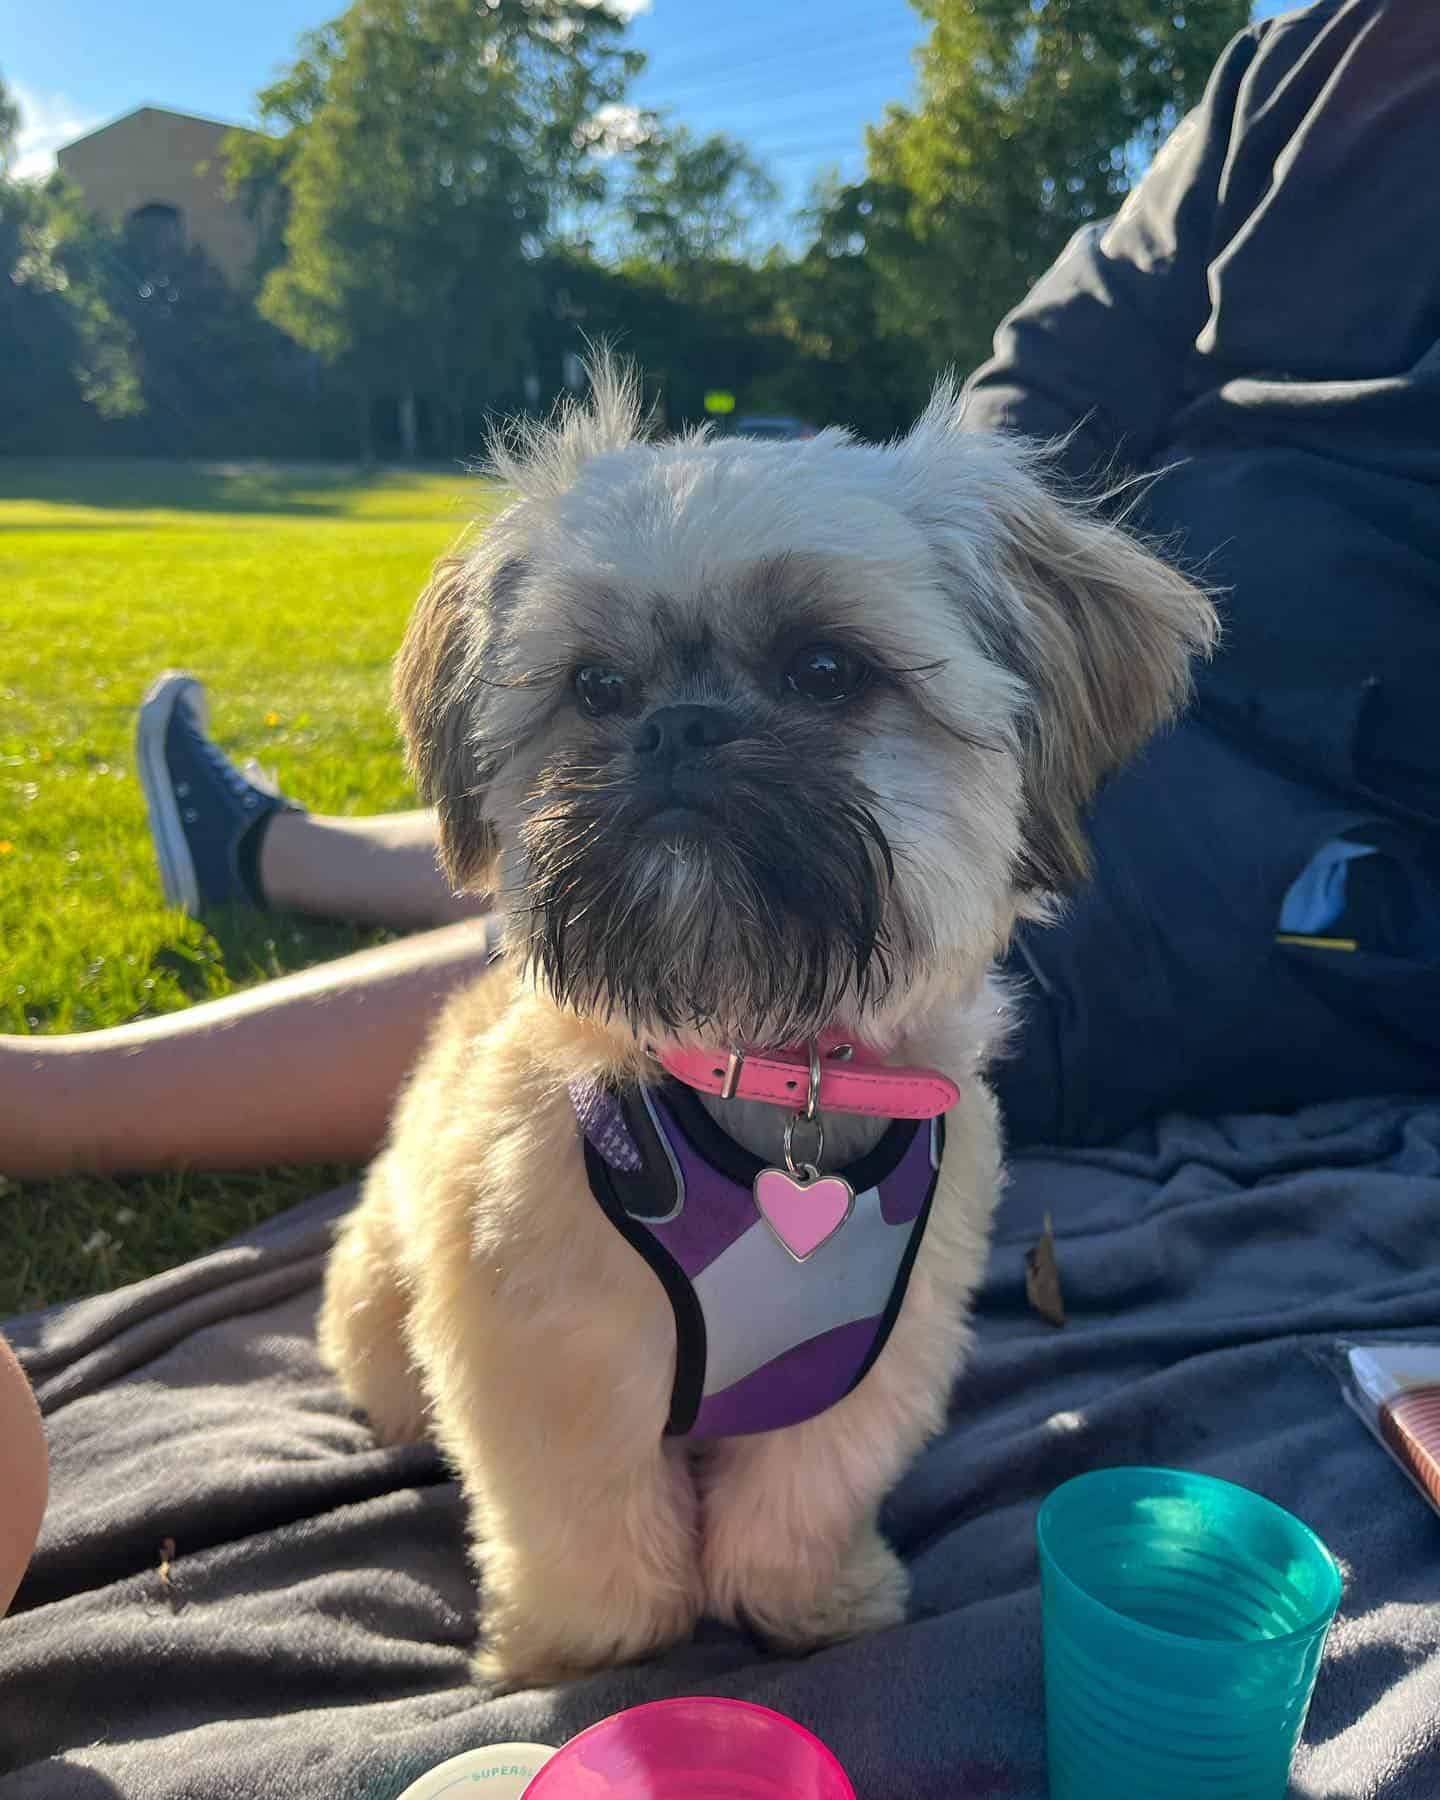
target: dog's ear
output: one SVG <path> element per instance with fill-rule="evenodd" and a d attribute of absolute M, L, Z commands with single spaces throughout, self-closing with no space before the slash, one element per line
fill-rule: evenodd
<path fill-rule="evenodd" d="M 1001 515 L 1000 553 L 1010 616 L 1016 623 L 1008 642 L 1009 661 L 1029 692 L 1020 732 L 1026 813 L 1019 878 L 1023 885 L 1064 891 L 1085 879 L 1090 864 L 1083 815 L 1103 780 L 1135 756 L 1154 732 L 1174 716 L 1190 697 L 1192 660 L 1212 650 L 1219 626 L 1207 595 L 1122 528 L 1101 518 L 1092 507 L 1059 498 L 1031 475 L 1024 491 L 1012 490 L 1012 507 Z"/>
<path fill-rule="evenodd" d="M 491 524 L 472 551 L 443 557 L 416 606 L 394 666 L 393 694 L 406 739 L 409 763 L 423 798 L 438 809 L 441 865 L 458 887 L 477 889 L 493 874 L 499 846 L 487 814 L 485 792 L 507 738 L 495 729 L 490 700 L 505 685 L 485 676 L 523 573 L 524 519 L 534 511 L 540 515 L 571 486 L 581 468 L 595 458 L 627 447 L 644 433 L 640 380 L 635 370 L 602 348 L 588 366 L 590 393 L 585 403 L 566 402 L 548 421 L 519 419 L 499 428 L 490 442 L 490 473 L 514 494 L 516 503 Z"/>
<path fill-rule="evenodd" d="M 947 584 L 978 630 L 987 650 L 1019 679 L 1024 693 L 1018 724 L 1026 813 L 1018 881 L 1025 887 L 1065 891 L 1089 872 L 1083 813 L 1103 780 L 1137 753 L 1151 734 L 1177 712 L 1189 696 L 1192 661 L 1212 650 L 1218 634 L 1217 615 L 1207 594 L 1084 497 L 1066 496 L 1048 474 L 1049 451 L 1021 440 L 963 430 L 961 396 L 946 382 L 901 450 L 912 459 L 911 492 L 927 494 L 924 523 L 940 554 Z"/>
<path fill-rule="evenodd" d="M 505 561 L 491 572 L 481 562 L 459 553 L 441 558 L 414 609 L 394 667 L 393 694 L 406 741 L 408 761 L 422 798 L 437 808 L 441 864 L 458 889 L 482 887 L 492 870 L 498 846 L 485 811 L 486 772 L 480 768 L 471 733 L 471 706 L 477 679 L 486 613 L 498 593 L 513 585 L 519 564 Z"/>

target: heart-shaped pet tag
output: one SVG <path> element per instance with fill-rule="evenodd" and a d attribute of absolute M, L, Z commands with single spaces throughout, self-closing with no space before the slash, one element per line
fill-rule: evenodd
<path fill-rule="evenodd" d="M 854 1202 L 854 1193 L 848 1182 L 838 1175 L 821 1176 L 813 1167 L 805 1164 L 799 1177 L 778 1166 L 764 1169 L 755 1178 L 753 1192 L 758 1211 L 778 1242 L 796 1262 L 803 1262 L 838 1232 L 850 1215 Z"/>

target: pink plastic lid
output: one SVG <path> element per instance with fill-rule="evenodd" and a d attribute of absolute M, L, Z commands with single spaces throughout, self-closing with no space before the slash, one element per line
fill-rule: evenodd
<path fill-rule="evenodd" d="M 837 1759 L 821 1741 L 792 1720 L 767 1708 L 730 1698 L 696 1697 L 659 1701 L 621 1712 L 587 1729 L 557 1752 L 525 1789 L 524 1800 L 855 1800 L 854 1790 Z"/>

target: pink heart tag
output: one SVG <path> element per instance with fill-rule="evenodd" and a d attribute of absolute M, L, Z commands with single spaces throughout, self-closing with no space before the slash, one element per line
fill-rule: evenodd
<path fill-rule="evenodd" d="M 847 1220 L 854 1205 L 854 1192 L 843 1178 L 835 1175 L 798 1179 L 781 1168 L 764 1168 L 755 1179 L 753 1193 L 760 1215 L 783 1248 L 798 1262 L 803 1262 L 835 1234 Z"/>

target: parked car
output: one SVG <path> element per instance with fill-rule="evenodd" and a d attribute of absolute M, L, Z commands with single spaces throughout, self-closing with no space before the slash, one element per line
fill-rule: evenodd
<path fill-rule="evenodd" d="M 783 441 L 802 440 L 814 437 L 817 433 L 814 427 L 798 419 L 784 416 L 768 416 L 742 415 L 735 419 L 732 429 L 735 434 L 761 439 Z"/>

